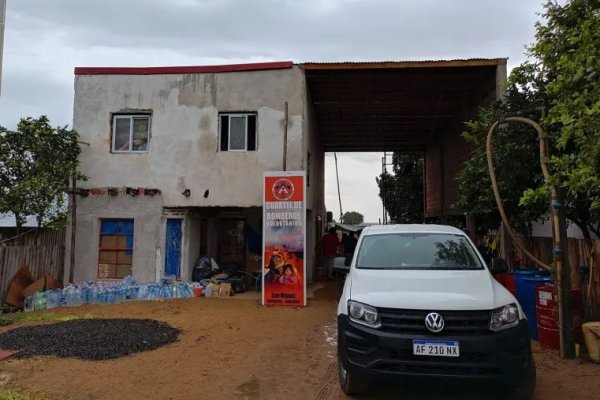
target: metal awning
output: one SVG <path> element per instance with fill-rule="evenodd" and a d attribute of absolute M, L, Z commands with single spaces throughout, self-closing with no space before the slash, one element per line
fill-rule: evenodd
<path fill-rule="evenodd" d="M 449 129 L 463 129 L 462 124 L 466 117 L 472 116 L 479 106 L 488 102 L 496 96 L 498 66 L 505 68 L 506 59 L 472 59 L 466 60 L 436 61 L 309 63 L 302 64 L 305 71 L 310 100 L 313 104 L 319 131 L 326 151 L 371 151 L 424 150 L 436 137 Z"/>

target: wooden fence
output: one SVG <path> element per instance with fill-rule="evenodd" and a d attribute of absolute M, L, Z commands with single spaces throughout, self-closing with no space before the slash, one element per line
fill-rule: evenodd
<path fill-rule="evenodd" d="M 15 274 L 22 265 L 27 265 L 34 279 L 37 279 L 45 275 L 50 275 L 58 280 L 62 281 L 63 277 L 65 256 L 65 230 L 54 231 L 48 230 L 35 231 L 24 236 L 22 241 L 23 245 L 0 245 L 0 298 L 3 302 L 6 297 L 10 284 Z"/>
<path fill-rule="evenodd" d="M 18 245 L 25 246 L 32 246 L 65 245 L 65 230 L 63 229 L 54 230 L 42 228 L 40 229 L 33 229 L 23 228 L 23 233 L 20 239 L 20 244 L 15 237 L 15 229 L 5 229 L 0 232 L 0 246 L 14 246 Z"/>
<path fill-rule="evenodd" d="M 581 290 L 584 298 L 584 302 L 587 306 L 588 318 L 597 320 L 600 319 L 600 240 L 596 240 L 589 242 L 578 239 L 569 239 L 567 247 L 572 288 Z M 533 238 L 524 240 L 524 243 L 528 245 L 528 250 L 541 260 L 551 265 L 553 257 L 552 249 L 553 243 L 551 238 Z M 581 266 L 585 266 L 589 268 L 589 275 L 586 276 L 582 274 Z M 523 253 L 518 250 L 516 252 L 523 260 L 527 259 Z"/>

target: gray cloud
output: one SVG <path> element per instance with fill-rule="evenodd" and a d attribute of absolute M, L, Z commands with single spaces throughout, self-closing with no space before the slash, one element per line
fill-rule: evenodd
<path fill-rule="evenodd" d="M 291 58 L 300 61 L 461 57 L 480 56 L 491 57 L 520 55 L 524 35 L 529 35 L 535 18 L 534 12 L 538 7 L 538 1 L 447 0 L 401 1 L 287 1 L 265 0 L 180 1 L 174 2 L 138 0 L 120 1 L 86 1 L 56 0 L 52 2 L 30 1 L 12 2 L 9 9 L 9 24 L 13 21 L 20 34 L 46 32 L 58 29 L 67 34 L 69 46 L 80 49 L 98 45 L 134 48 L 138 46 L 173 49 L 191 56 L 251 57 L 260 54 L 266 57 Z M 494 44 L 498 39 L 511 44 L 511 54 L 497 54 Z"/>
<path fill-rule="evenodd" d="M 0 125 L 11 128 L 22 117 L 46 114 L 54 125 L 70 124 L 72 120 L 73 98 L 73 67 L 78 66 L 129 66 L 218 64 L 272 60 L 314 61 L 409 60 L 485 57 L 509 57 L 509 67 L 523 60 L 523 46 L 533 41 L 534 23 L 539 18 L 535 13 L 542 9 L 540 0 L 212 0 L 8 0 L 2 90 L 0 101 Z M 360 211 L 371 221 L 378 221 L 381 208 L 374 179 L 381 170 L 380 154 L 340 155 L 342 192 L 345 210 Z M 329 207 L 337 210 L 337 193 L 328 156 L 326 201 Z"/>

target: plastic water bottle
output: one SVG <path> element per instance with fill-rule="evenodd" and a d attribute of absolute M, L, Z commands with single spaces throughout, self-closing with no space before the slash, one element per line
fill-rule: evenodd
<path fill-rule="evenodd" d="M 121 283 L 122 286 L 130 286 L 134 284 L 134 280 L 132 276 L 130 275 L 129 275 L 125 277 Z"/>
<path fill-rule="evenodd" d="M 106 291 L 106 295 L 105 300 L 106 304 L 112 304 L 115 302 L 114 298 L 115 296 L 113 290 L 109 288 L 107 288 Z"/>
<path fill-rule="evenodd" d="M 76 287 L 74 290 L 74 306 L 77 307 L 81 306 L 83 304 L 82 299 L 82 293 L 80 289 Z"/>
<path fill-rule="evenodd" d="M 26 312 L 30 312 L 34 310 L 33 303 L 33 296 L 31 295 L 27 295 L 24 300 L 24 311 Z"/>
<path fill-rule="evenodd" d="M 81 305 L 82 304 L 81 299 L 81 292 L 78 288 L 73 286 L 70 286 L 65 289 L 65 293 L 66 305 L 68 307 L 77 307 Z"/>
<path fill-rule="evenodd" d="M 98 288 L 95 286 L 91 288 L 90 295 L 89 303 L 93 305 L 98 304 Z"/>
<path fill-rule="evenodd" d="M 213 286 L 209 284 L 209 285 L 206 286 L 204 291 L 205 295 L 205 297 L 212 297 L 212 292 Z"/>
<path fill-rule="evenodd" d="M 33 306 L 34 310 L 42 310 L 46 309 L 47 305 L 47 297 L 45 293 L 43 292 L 36 292 L 33 296 Z"/>
<path fill-rule="evenodd" d="M 52 309 L 58 307 L 59 307 L 60 303 L 61 291 L 59 290 L 50 290 L 46 292 L 47 298 L 47 307 L 48 309 Z"/>
<path fill-rule="evenodd" d="M 65 307 L 66 305 L 66 294 L 64 290 L 60 290 L 60 294 L 59 307 Z"/>
<path fill-rule="evenodd" d="M 70 286 L 63 290 L 63 292 L 65 300 L 65 305 L 68 307 L 73 307 L 73 302 L 72 287 Z"/>

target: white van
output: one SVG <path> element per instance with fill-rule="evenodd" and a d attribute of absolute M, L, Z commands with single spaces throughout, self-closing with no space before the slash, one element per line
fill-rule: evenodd
<path fill-rule="evenodd" d="M 492 266 L 486 266 L 483 259 L 465 233 L 453 227 L 436 225 L 384 225 L 365 228 L 358 242 L 338 307 L 338 351 L 339 379 L 342 390 L 350 395 L 366 391 L 370 382 L 376 378 L 425 377 L 430 383 L 437 379 L 459 380 L 464 379 L 495 383 L 508 399 L 530 399 L 535 389 L 535 367 L 531 352 L 528 324 L 524 313 L 514 296 L 494 279 L 490 272 L 506 272 L 506 262 L 496 259 Z"/>

